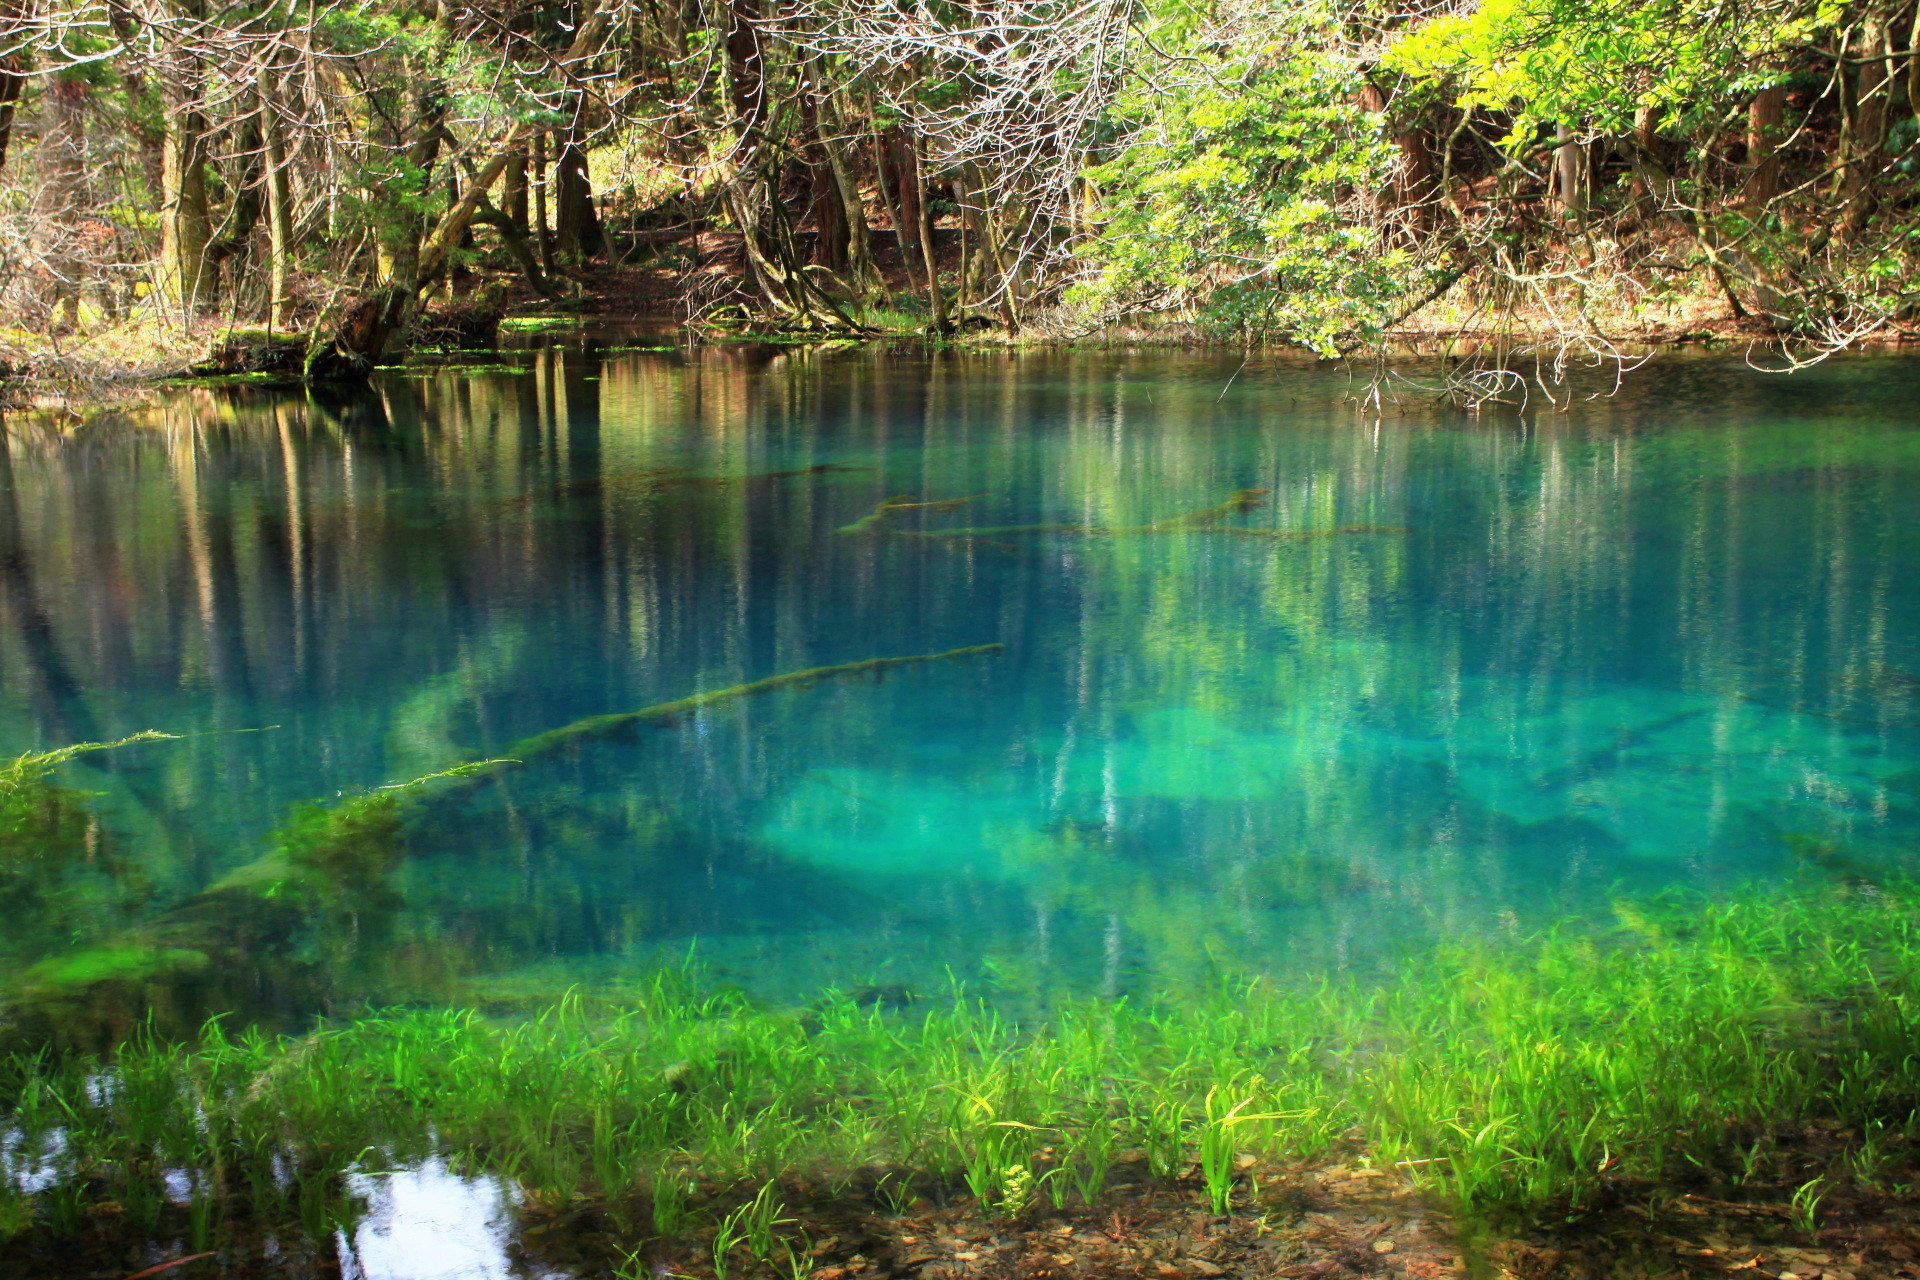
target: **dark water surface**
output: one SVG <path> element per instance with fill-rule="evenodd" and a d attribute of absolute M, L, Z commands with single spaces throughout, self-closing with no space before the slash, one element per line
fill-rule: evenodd
<path fill-rule="evenodd" d="M 1019 998 L 1068 989 L 1136 993 L 1202 975 L 1357 964 L 1410 941 L 1602 907 L 1615 890 L 1908 866 L 1920 813 L 1920 362 L 1862 356 L 1782 378 L 1721 358 L 1668 359 L 1608 397 L 1465 416 L 1406 386 L 1381 420 L 1357 411 L 1349 371 L 1287 360 L 1163 353 L 926 354 L 750 348 L 627 352 L 574 345 L 515 356 L 512 367 L 385 376 L 360 399 L 200 388 L 65 432 L 33 418 L 8 422 L 0 465 L 0 753 L 155 729 L 201 736 L 128 748 L 64 770 L 99 814 L 82 855 L 10 886 L 0 966 L 13 970 L 116 935 L 256 859 L 295 802 L 418 777 L 567 722 L 819 665 L 1001 643 L 999 654 L 759 696 L 536 764 L 413 826 L 404 863 L 342 906 L 320 942 L 262 939 L 333 968 L 334 993 L 381 1001 L 501 1001 L 608 983 L 692 945 L 725 977 L 782 1000 L 830 985 L 937 989 L 953 978 Z M 857 524 L 887 498 L 917 505 Z"/>

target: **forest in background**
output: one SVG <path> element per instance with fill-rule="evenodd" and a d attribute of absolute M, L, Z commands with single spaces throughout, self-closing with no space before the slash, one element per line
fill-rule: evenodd
<path fill-rule="evenodd" d="M 673 315 L 703 325 L 832 333 L 983 328 L 1058 337 L 1171 319 L 1224 338 L 1298 343 L 1324 355 L 1364 351 L 1419 312 L 1457 330 L 1523 327 L 1559 355 L 1615 355 L 1642 315 L 1685 297 L 1708 299 L 1800 360 L 1898 331 L 1913 311 L 1920 84 L 1913 67 L 1917 9 L 1880 0 L 1213 0 L 370 0 L 4 0 L 0 19 L 0 313 L 16 349 L 135 326 L 180 346 L 199 329 L 248 325 L 298 337 L 308 373 L 353 373 L 390 354 L 431 310 L 498 315 L 508 290 L 557 301 L 612 269 L 640 265 L 674 273 Z"/>

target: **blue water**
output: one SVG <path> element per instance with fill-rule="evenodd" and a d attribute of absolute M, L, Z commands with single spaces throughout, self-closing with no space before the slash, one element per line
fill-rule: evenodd
<path fill-rule="evenodd" d="M 734 348 L 620 352 L 574 342 L 512 357 L 515 368 L 384 375 L 369 395 L 330 400 L 252 390 L 179 390 L 154 407 L 74 421 L 8 420 L 0 516 L 0 753 L 155 729 L 200 736 L 124 748 L 67 767 L 98 819 L 72 860 L 11 897 L 11 968 L 116 937 L 258 858 L 294 803 L 421 776 L 558 725 L 808 667 L 998 643 L 996 654 L 764 695 L 537 764 L 413 824 L 401 866 L 286 954 L 325 969 L 337 997 L 512 1004 L 579 984 L 616 990 L 663 955 L 695 950 L 724 978 L 780 1000 L 830 985 L 1135 994 L 1220 974 L 1362 966 L 1429 938 L 1503 931 L 1656 887 L 1898 873 L 1920 846 L 1920 362 L 1861 356 L 1780 378 L 1716 356 L 1660 361 L 1612 395 L 1462 413 L 1419 388 L 1435 369 L 1403 369 L 1378 417 L 1356 405 L 1366 374 L 1291 359 L 1158 352 L 982 354 Z M 889 498 L 913 505 L 856 526 Z"/>

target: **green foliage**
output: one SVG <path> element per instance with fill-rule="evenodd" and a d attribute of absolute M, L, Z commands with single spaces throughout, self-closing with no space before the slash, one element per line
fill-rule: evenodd
<path fill-rule="evenodd" d="M 1274 13 L 1271 23 L 1255 23 L 1261 37 L 1173 95 L 1144 96 L 1129 105 L 1140 126 L 1117 156 L 1089 173 L 1103 192 L 1104 233 L 1086 252 L 1102 274 L 1078 296 L 1097 306 L 1192 307 L 1204 323 L 1232 333 L 1292 339 L 1326 355 L 1356 337 L 1372 336 L 1424 274 L 1406 250 L 1382 245 L 1365 208 L 1365 194 L 1389 182 L 1392 153 L 1377 116 L 1358 106 L 1362 68 L 1336 52 L 1331 11 L 1302 7 Z"/>
<path fill-rule="evenodd" d="M 963 995 L 911 1015 L 829 997 L 799 1018 L 708 993 L 695 969 L 662 970 L 633 1005 L 601 1010 L 571 996 L 528 1021 L 495 1023 L 465 1012 L 395 1011 L 285 1039 L 211 1024 L 191 1049 L 137 1036 L 109 1062 L 22 1055 L 0 1062 L 0 1102 L 23 1150 L 62 1151 L 59 1179 L 35 1197 L 34 1214 L 49 1233 L 68 1230 L 98 1198 L 205 1233 L 155 1190 L 170 1168 L 201 1188 L 227 1180 L 324 1234 L 351 1217 L 340 1188 L 349 1153 L 375 1148 L 396 1164 L 439 1152 L 468 1167 L 491 1167 L 561 1201 L 583 1191 L 619 1205 L 636 1185 L 650 1188 L 652 1231 L 674 1237 L 703 1222 L 717 1267 L 741 1249 L 764 1261 L 787 1254 L 779 1180 L 879 1164 L 904 1187 L 916 1176 L 962 1182 L 992 1211 L 1012 1216 L 1072 1175 L 1089 1203 L 1099 1196 L 1112 1140 L 1152 1152 L 1155 1173 L 1228 1212 L 1241 1155 L 1309 1157 L 1359 1132 L 1366 1157 L 1481 1216 L 1577 1210 L 1615 1178 L 1652 1179 L 1700 1165 L 1749 1182 L 1784 1156 L 1751 1137 L 1824 1120 L 1865 1135 L 1831 1168 L 1789 1166 L 1777 1175 L 1809 1230 L 1825 1188 L 1857 1168 L 1879 1171 L 1891 1143 L 1914 1140 L 1920 1088 L 1920 887 L 1619 903 L 1612 931 L 1565 929 L 1514 943 L 1461 943 L 1413 958 L 1388 986 L 1228 984 L 1149 1008 L 1086 1000 L 1022 1027 Z M 753 1195 L 726 1192 L 750 1168 Z M 0 1226 L 27 1212 L 0 1203 Z"/>
<path fill-rule="evenodd" d="M 1561 122 L 1582 132 L 1625 134 L 1635 128 L 1637 111 L 1649 108 L 1657 121 L 1712 124 L 1730 90 L 1763 84 L 1779 75 L 1766 69 L 1772 56 L 1800 44 L 1835 21 L 1842 9 L 1831 0 L 1776 0 L 1730 5 L 1701 0 L 1487 0 L 1469 9 L 1447 14 L 1409 30 L 1386 52 L 1387 67 L 1450 87 L 1454 106 L 1514 113 L 1508 144 L 1530 144 L 1539 126 Z"/>
<path fill-rule="evenodd" d="M 47 752 L 29 753 L 0 763 L 0 917 L 9 923 L 0 937 L 0 961 L 16 964 L 36 960 L 119 922 L 145 902 L 151 891 L 146 879 L 120 852 L 115 839 L 86 808 L 87 795 L 55 783 L 54 771 L 77 756 L 146 741 L 169 739 L 172 735 L 148 732 L 112 742 L 79 744 Z"/>

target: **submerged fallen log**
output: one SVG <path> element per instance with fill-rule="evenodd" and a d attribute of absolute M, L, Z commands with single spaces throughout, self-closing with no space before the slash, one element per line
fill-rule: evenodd
<path fill-rule="evenodd" d="M 588 477 L 547 486 L 535 491 L 496 501 L 491 509 L 502 510 L 527 509 L 538 504 L 593 500 L 608 497 L 629 499 L 682 490 L 704 493 L 757 492 L 789 479 L 867 472 L 870 467 L 832 463 L 824 463 L 798 468 L 734 475 L 702 476 L 685 467 L 661 467 L 632 472 Z"/>
<path fill-rule="evenodd" d="M 657 704 L 636 711 L 592 716 L 520 740 L 507 746 L 501 758 L 465 766 L 458 776 L 436 775 L 441 780 L 430 798 L 441 801 L 473 790 L 487 780 L 593 740 L 623 736 L 645 726 L 671 728 L 698 712 L 780 689 L 807 689 L 829 681 L 882 677 L 891 670 L 938 661 L 959 661 L 1002 651 L 1004 644 L 990 643 L 931 654 L 873 659 L 801 670 Z"/>
<path fill-rule="evenodd" d="M 906 667 L 998 654 L 1005 646 L 995 642 L 918 655 L 876 658 L 793 671 L 624 712 L 591 716 L 515 741 L 497 758 L 475 761 L 347 798 L 336 806 L 302 805 L 270 838 L 271 850 L 174 906 L 109 940 L 38 962 L 13 979 L 0 1002 L 0 1038 L 98 1048 L 117 1041 L 144 1021 L 171 1032 L 189 1032 L 209 1010 L 242 1008 L 291 1013 L 312 1009 L 327 997 L 335 971 L 363 962 L 401 903 L 386 881 L 404 856 L 405 823 L 428 809 L 457 802 L 491 780 L 594 741 L 623 737 L 650 726 L 668 730 L 704 712 L 778 690 L 803 690 L 839 680 L 877 680 Z"/>
<path fill-rule="evenodd" d="M 892 527 L 895 516 L 915 510 L 949 511 L 986 494 L 934 501 L 916 501 L 911 494 L 885 499 L 869 514 L 835 531 L 842 536 L 885 536 L 925 540 L 997 542 L 1011 536 L 1048 534 L 1091 538 L 1189 534 L 1200 533 L 1276 541 L 1299 541 L 1346 535 L 1375 534 L 1406 534 L 1406 528 L 1366 525 L 1353 525 L 1316 529 L 1270 529 L 1229 526 L 1224 523 L 1230 516 L 1246 514 L 1265 505 L 1266 488 L 1239 489 L 1220 504 L 1148 524 L 1125 526 L 1109 526 L 1056 522 L 927 530 L 908 530 Z"/>

